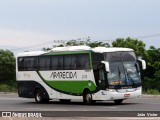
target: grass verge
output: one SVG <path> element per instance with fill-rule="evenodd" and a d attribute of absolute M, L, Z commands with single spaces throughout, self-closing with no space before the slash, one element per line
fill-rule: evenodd
<path fill-rule="evenodd" d="M 145 93 L 144 91 L 145 94 L 156 95 L 160 95 L 160 92 L 158 90 L 154 89 L 149 89 L 151 90 L 147 90 Z"/>
<path fill-rule="evenodd" d="M 10 86 L 6 84 L 0 84 L 0 92 L 17 92 L 17 91 L 16 87 Z"/>

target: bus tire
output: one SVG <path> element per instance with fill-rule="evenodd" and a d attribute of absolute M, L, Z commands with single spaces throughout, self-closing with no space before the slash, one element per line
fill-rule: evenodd
<path fill-rule="evenodd" d="M 87 105 L 89 105 L 93 103 L 92 96 L 90 92 L 88 91 L 90 90 L 88 90 L 84 92 L 83 95 L 83 103 Z"/>
<path fill-rule="evenodd" d="M 123 101 L 123 99 L 117 99 L 119 100 L 114 100 L 115 104 L 120 105 Z"/>
<path fill-rule="evenodd" d="M 42 93 L 40 89 L 36 89 L 35 92 L 35 101 L 38 103 L 48 103 L 49 101 L 49 99 L 44 99 Z"/>

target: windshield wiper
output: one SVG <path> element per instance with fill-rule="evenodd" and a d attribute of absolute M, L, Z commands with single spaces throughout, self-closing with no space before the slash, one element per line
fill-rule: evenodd
<path fill-rule="evenodd" d="M 131 79 L 128 80 L 130 80 L 134 83 L 132 84 L 135 85 L 135 82 L 134 81 L 130 75 L 125 67 L 124 67 L 126 74 L 127 72 L 127 77 Z"/>
<path fill-rule="evenodd" d="M 121 73 L 119 68 L 118 66 L 118 70 L 119 80 L 119 84 L 120 86 L 120 82 L 121 76 L 120 77 Z"/>

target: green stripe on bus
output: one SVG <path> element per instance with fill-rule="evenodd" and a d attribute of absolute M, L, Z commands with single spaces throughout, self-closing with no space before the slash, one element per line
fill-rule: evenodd
<path fill-rule="evenodd" d="M 69 51 L 65 52 L 66 51 L 62 52 L 53 52 L 43 54 L 45 55 L 59 55 L 72 54 L 80 54 L 87 53 L 91 53 L 91 51 L 71 51 L 67 52 Z"/>
<path fill-rule="evenodd" d="M 74 94 L 82 94 L 84 89 L 87 88 L 89 88 L 91 92 L 94 91 L 95 91 L 96 87 L 94 83 L 91 81 L 78 81 L 80 80 L 76 81 L 78 80 L 71 81 L 65 80 L 66 81 L 62 80 L 64 81 L 60 80 L 56 80 L 58 81 L 46 81 L 48 85 L 49 85 L 53 88 L 58 90 L 61 91 Z"/>
<path fill-rule="evenodd" d="M 65 93 L 76 94 L 82 94 L 84 89 L 87 88 L 92 92 L 94 92 L 96 89 L 96 85 L 92 82 L 94 81 L 88 80 L 45 80 L 42 76 L 38 70 L 37 72 L 40 77 L 47 85 L 56 90 L 61 91 Z"/>

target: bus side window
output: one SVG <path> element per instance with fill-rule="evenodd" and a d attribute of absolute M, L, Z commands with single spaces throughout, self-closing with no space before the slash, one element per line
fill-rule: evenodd
<path fill-rule="evenodd" d="M 71 62 L 70 69 L 75 70 L 76 70 L 76 66 L 77 56 L 76 55 L 72 55 L 71 60 Z"/>
<path fill-rule="evenodd" d="M 63 56 L 58 56 L 58 64 L 57 69 L 59 70 L 63 70 Z"/>
<path fill-rule="evenodd" d="M 63 56 L 55 56 L 57 55 L 51 57 L 51 70 L 63 70 Z"/>
<path fill-rule="evenodd" d="M 39 70 L 45 70 L 45 57 L 39 57 Z"/>
<path fill-rule="evenodd" d="M 92 53 L 92 65 L 94 70 L 95 70 L 99 67 L 97 66 L 101 64 L 101 61 L 105 60 L 104 59 L 104 58 L 102 53 Z"/>
<path fill-rule="evenodd" d="M 45 58 L 45 70 L 50 70 L 50 58 L 51 57 L 47 56 Z"/>
<path fill-rule="evenodd" d="M 40 56 L 39 59 L 39 70 L 50 70 L 50 63 L 51 59 L 50 61 L 50 56 Z"/>
<path fill-rule="evenodd" d="M 84 69 L 90 69 L 90 65 L 89 54 L 85 54 L 82 58 L 82 64 L 84 64 Z"/>
<path fill-rule="evenodd" d="M 78 55 L 77 57 L 77 61 L 76 65 L 77 69 L 81 70 L 82 68 L 83 70 L 81 59 L 81 55 Z"/>
<path fill-rule="evenodd" d="M 24 58 L 20 57 L 22 58 L 18 58 L 18 71 L 24 71 L 25 69 L 25 65 Z"/>
<path fill-rule="evenodd" d="M 90 69 L 90 63 L 89 58 L 89 54 L 80 54 L 79 56 L 78 54 L 77 61 L 77 69 L 81 69 L 79 70 L 84 69 Z"/>
<path fill-rule="evenodd" d="M 76 68 L 76 63 L 77 59 L 76 55 L 64 55 L 64 70 L 75 70 Z"/>
<path fill-rule="evenodd" d="M 35 57 L 27 57 L 29 58 L 25 58 L 25 69 L 26 71 L 30 71 L 35 70 L 36 65 L 33 63 L 35 63 L 34 60 L 35 62 Z"/>
<path fill-rule="evenodd" d="M 51 69 L 54 70 L 58 69 L 58 56 L 52 56 L 51 59 Z"/>
<path fill-rule="evenodd" d="M 71 61 L 72 63 L 71 59 L 71 55 L 64 55 L 64 68 L 62 69 L 66 70 L 70 70 L 71 66 Z"/>
<path fill-rule="evenodd" d="M 35 70 L 37 70 L 38 66 L 38 58 L 36 57 L 34 57 L 32 69 Z"/>
<path fill-rule="evenodd" d="M 38 65 L 37 63 L 38 63 L 37 57 L 26 57 L 22 58 L 18 58 L 18 70 L 21 71 L 29 71 L 36 70 Z"/>

